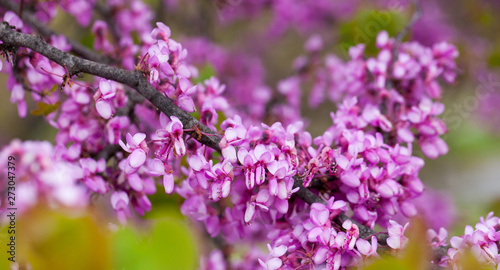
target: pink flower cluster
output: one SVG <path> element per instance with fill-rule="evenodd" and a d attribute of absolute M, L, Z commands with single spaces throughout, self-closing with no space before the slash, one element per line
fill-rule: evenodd
<path fill-rule="evenodd" d="M 500 264 L 500 256 L 498 246 L 500 243 L 500 218 L 493 215 L 491 211 L 485 218 L 481 217 L 475 227 L 468 225 L 465 228 L 464 235 L 451 237 L 448 242 L 448 233 L 446 229 L 442 228 L 437 232 L 429 228 L 427 234 L 427 239 L 432 247 L 436 248 L 441 247 L 447 248 L 447 253 L 442 257 L 434 261 L 434 263 L 444 267 L 452 267 L 457 270 L 460 266 L 459 260 L 466 251 L 470 251 L 479 262 L 487 266 L 497 268 Z"/>
<path fill-rule="evenodd" d="M 266 104 L 272 99 L 272 91 L 265 83 L 265 72 L 262 61 L 257 57 L 251 54 L 241 52 L 237 50 L 230 50 L 207 40 L 203 38 L 192 38 L 183 41 L 184 46 L 189 50 L 189 56 L 186 60 L 188 63 L 202 67 L 213 67 L 218 79 L 226 85 L 224 92 L 224 97 L 228 100 L 231 105 L 230 109 L 235 110 L 242 114 L 246 115 L 244 122 L 257 123 L 265 116 L 266 110 Z M 202 122 L 205 119 L 201 118 Z"/>
<path fill-rule="evenodd" d="M 92 25 L 95 49 L 119 61 L 114 64 L 141 72 L 152 86 L 186 112 L 199 112 L 199 121 L 218 133 L 205 135 L 199 125 L 188 126 L 181 116 L 166 116 L 148 102 L 134 97 L 124 86 L 104 78 L 83 84 L 67 77 L 65 68 L 28 49 L 18 56 L 15 70 L 7 64 L 2 71 L 10 75 L 7 85 L 12 94 L 11 101 L 17 104 L 20 116 L 26 116 L 25 90 L 31 92 L 35 100 L 50 105 L 61 104 L 45 118 L 58 131 L 54 147 L 47 143 L 14 141 L 0 153 L 3 163 L 10 154 L 20 160 L 19 193 L 27 194 L 21 204 L 26 209 L 43 200 L 68 207 L 87 205 L 91 193 L 103 194 L 122 225 L 136 214 L 142 215 L 154 208 L 148 196 L 155 193 L 158 182 L 162 184 L 166 194 L 176 193 L 184 199 L 180 208 L 182 214 L 203 225 L 208 235 L 229 245 L 238 244 L 247 248 L 239 261 L 215 249 L 199 266 L 203 269 L 281 269 L 319 268 L 338 269 L 359 265 L 366 258 L 376 257 L 379 244 L 376 235 L 361 238 L 361 226 L 372 228 L 379 225 L 387 229 L 387 246 L 394 250 L 403 249 L 408 241 L 404 234 L 409 225 L 397 223 L 418 214 L 413 200 L 425 191 L 418 174 L 425 162 L 414 154 L 414 142 L 428 158 L 435 158 L 448 152 L 447 146 L 440 136 L 446 132 L 446 125 L 438 118 L 445 106 L 440 103 L 441 89 L 437 81 L 441 78 L 450 83 L 455 80 L 457 49 L 445 42 L 428 47 L 414 42 L 397 43 L 382 31 L 377 38 L 378 55 L 372 57 L 364 57 L 364 44 L 350 49 L 351 60 L 344 62 L 332 55 L 315 62 L 324 45 L 319 35 L 311 37 L 306 43 L 308 54 L 295 61 L 296 75 L 280 81 L 276 90 L 285 102 L 271 100 L 271 90 L 264 85 L 265 73 L 259 59 L 249 56 L 240 59 L 238 52 L 228 52 L 205 40 L 188 40 L 195 57 L 188 59 L 185 47 L 172 39 L 170 28 L 162 23 L 151 29 L 152 11 L 141 1 L 108 0 L 115 29 L 103 21 L 93 20 L 91 12 L 96 1 L 72 0 L 59 3 L 63 10 L 78 17 L 77 22 L 84 26 Z M 281 32 L 289 26 L 303 24 L 305 30 L 349 9 L 349 4 L 333 6 L 327 1 L 272 1 L 274 31 Z M 496 266 L 499 219 L 489 216 L 473 229 L 468 227 L 463 237 L 452 238 L 449 253 L 436 263 L 440 265 L 455 265 L 458 252 L 469 246 L 477 256 Z M 305 130 L 306 119 L 302 119 L 300 112 L 303 84 L 312 77 L 313 81 L 310 105 L 319 105 L 328 95 L 338 108 L 330 114 L 332 121 L 320 136 L 314 137 Z M 37 19 L 48 21 L 55 15 L 56 2 L 42 1 L 36 14 Z M 198 70 L 190 64 L 205 65 L 212 64 L 220 77 L 213 76 L 197 84 Z M 430 247 L 445 246 L 446 231 L 429 232 Z M 220 153 L 198 142 L 200 136 L 215 136 L 220 139 Z M 326 203 L 307 204 L 296 195 L 303 187 Z M 2 18 L 21 31 L 30 32 L 13 12 L 6 12 Z M 72 50 L 63 36 L 51 36 L 50 44 L 64 51 Z M 259 8 L 270 4 L 266 0 L 242 4 Z M 267 244 L 268 253 L 258 248 L 261 243 Z M 348 214 L 353 218 L 338 222 L 340 217 Z M 278 120 L 266 118 L 271 112 L 277 115 Z M 62 91 L 49 90 L 64 83 Z M 312 63 L 318 64 L 313 68 L 303 68 Z"/>
<path fill-rule="evenodd" d="M 47 204 L 54 207 L 82 209 L 86 206 L 89 200 L 89 194 L 86 187 L 79 183 L 79 179 L 85 178 L 87 181 L 98 182 L 100 179 L 91 179 L 96 171 L 95 160 L 89 161 L 92 164 L 81 167 L 75 164 L 68 163 L 54 156 L 54 148 L 48 141 L 28 141 L 22 142 L 18 140 L 14 140 L 0 151 L 1 164 L 2 168 L 1 188 L 7 191 L 8 175 L 8 167 L 15 167 L 15 171 L 10 170 L 14 175 L 16 199 L 15 197 L 15 204 L 20 214 L 39 204 Z M 0 209 L 6 209 L 8 206 L 7 196 L 2 196 Z M 11 162 L 16 165 L 7 165 L 9 155 L 15 158 Z M 98 184 L 93 184 L 95 190 L 98 190 Z"/>
<path fill-rule="evenodd" d="M 377 37 L 376 45 L 380 50 L 376 57 L 364 58 L 364 44 L 350 48 L 349 53 L 351 60 L 345 63 L 333 55 L 326 56 L 324 63 L 317 63 L 311 74 L 300 72 L 308 61 L 308 56 L 303 56 L 297 59 L 296 64 L 299 75 L 286 79 L 287 82 L 294 81 L 294 87 L 284 93 L 289 100 L 292 95 L 297 97 L 293 100 L 300 100 L 300 83 L 312 77 L 313 85 L 310 97 L 310 106 L 316 106 L 323 102 L 326 94 L 330 97 L 331 101 L 337 103 L 342 102 L 351 97 L 357 97 L 359 105 L 363 108 L 362 115 L 364 120 L 376 129 L 389 133 L 388 144 L 417 142 L 424 154 L 430 158 L 435 158 L 448 152 L 448 148 L 445 142 L 439 137 L 446 132 L 446 127 L 443 121 L 437 117 L 444 112 L 444 105 L 439 102 L 441 95 L 441 88 L 437 81 L 440 77 L 451 84 L 455 79 L 456 66 L 454 60 L 458 55 L 458 51 L 454 46 L 444 42 L 435 44 L 431 47 L 426 47 L 416 42 L 403 43 L 396 48 L 394 39 L 389 38 L 387 32 L 381 32 Z M 290 103 L 290 106 L 296 110 L 300 108 L 300 104 Z M 310 57 L 315 57 L 315 50 L 310 49 Z"/>

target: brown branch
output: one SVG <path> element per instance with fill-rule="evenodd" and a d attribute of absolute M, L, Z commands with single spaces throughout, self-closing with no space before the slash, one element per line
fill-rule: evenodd
<path fill-rule="evenodd" d="M 21 0 L 19 7 L 18 14 L 19 17 L 23 16 L 22 15 L 23 8 L 24 4 L 24 0 Z"/>
<path fill-rule="evenodd" d="M 110 64 L 114 62 L 114 60 L 108 57 L 99 54 L 77 42 L 73 40 L 66 38 L 68 42 L 71 46 L 71 51 L 77 55 L 89 60 L 102 63 Z M 39 21 L 33 13 L 26 9 L 24 9 L 21 15 L 22 21 L 26 23 L 32 27 L 40 34 L 44 37 L 48 38 L 53 35 L 59 35 L 49 28 L 43 23 Z M 0 7 L 16 12 L 21 8 L 17 3 L 7 0 L 0 0 Z"/>
<path fill-rule="evenodd" d="M 181 109 L 165 96 L 149 84 L 145 76 L 140 71 L 130 71 L 80 58 L 60 50 L 52 46 L 36 36 L 13 31 L 8 24 L 4 22 L 0 26 L 0 39 L 4 42 L 3 46 L 25 47 L 37 52 L 67 69 L 70 77 L 79 73 L 85 73 L 97 76 L 118 82 L 133 88 L 153 104 L 156 108 L 164 113 L 168 116 L 177 116 L 186 129 L 192 129 L 199 128 L 204 134 L 217 134 L 215 132 Z M 208 136 L 203 134 L 200 136 L 195 136 L 194 131 L 186 132 L 192 136 L 202 143 L 220 152 L 219 144 L 220 140 L 217 136 Z"/>

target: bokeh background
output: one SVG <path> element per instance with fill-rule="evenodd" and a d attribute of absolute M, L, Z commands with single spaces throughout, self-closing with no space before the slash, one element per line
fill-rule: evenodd
<path fill-rule="evenodd" d="M 419 2 L 423 13 L 406 38 L 429 45 L 444 40 L 456 45 L 461 53 L 458 62 L 460 73 L 456 84 L 444 86 L 443 102 L 447 108 L 443 117 L 449 129 L 445 139 L 449 146 L 449 153 L 435 160 L 425 159 L 426 165 L 421 172 L 421 180 L 442 200 L 436 203 L 436 211 L 446 210 L 449 214 L 451 231 L 462 235 L 465 224 L 474 224 L 477 219 L 491 211 L 500 214 L 500 72 L 500 15 L 500 2 L 493 0 L 423 0 Z M 393 36 L 402 29 L 416 9 L 405 0 L 349 1 L 331 0 L 337 8 L 321 24 L 305 26 L 294 20 L 295 6 L 290 6 L 290 17 L 276 23 L 271 8 L 257 10 L 248 0 L 175 0 L 159 1 L 149 0 L 145 2 L 158 12 L 156 19 L 171 27 L 174 38 L 190 49 L 200 36 L 235 56 L 244 53 L 249 57 L 239 59 L 242 66 L 254 66 L 253 70 L 239 70 L 258 84 L 266 85 L 275 91 L 277 82 L 293 74 L 293 61 L 304 52 L 304 43 L 312 34 L 320 34 L 324 40 L 325 53 L 336 53 L 341 59 L 347 59 L 346 48 L 360 42 L 367 44 L 367 53 L 374 53 L 376 32 L 385 29 Z M 158 193 L 150 198 L 154 209 L 142 218 L 136 218 L 125 228 L 116 227 L 110 212 L 100 210 L 101 199 L 96 198 L 93 207 L 85 212 L 52 211 L 42 206 L 31 211 L 20 221 L 18 249 L 39 269 L 78 269 L 195 269 L 199 264 L 199 254 L 203 254 L 209 244 L 202 241 L 204 237 L 194 224 L 179 213 L 180 198 L 163 194 L 160 187 Z M 18 118 L 17 107 L 9 102 L 10 94 L 3 86 L 0 95 L 0 146 L 7 145 L 14 137 L 23 140 L 46 140 L 53 143 L 56 131 L 40 117 L 29 115 L 23 119 Z M 71 15 L 60 12 L 49 27 L 91 47 L 92 39 L 89 30 L 79 26 Z M 328 113 L 336 108 L 327 102 L 312 110 L 304 101 L 302 112 L 309 120 L 308 129 L 314 137 L 321 134 L 331 121 Z M 245 103 L 232 96 L 229 103 L 244 107 Z M 220 78 L 230 86 L 230 75 L 226 74 Z M 36 105 L 27 97 L 29 111 Z M 0 74 L 0 85 L 5 86 L 6 78 Z M 201 61 L 197 65 L 202 70 L 206 65 Z M 306 89 L 302 95 L 305 100 L 308 94 Z M 0 267 L 8 267 L 2 259 Z M 302 1 L 275 1 L 285 3 Z M 422 204 L 428 202 L 424 196 Z"/>

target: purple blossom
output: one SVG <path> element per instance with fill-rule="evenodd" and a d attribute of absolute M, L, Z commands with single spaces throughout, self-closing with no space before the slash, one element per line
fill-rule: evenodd
<path fill-rule="evenodd" d="M 171 166 L 167 164 L 166 164 L 159 159 L 157 158 L 156 158 L 151 161 L 149 166 L 150 168 L 150 175 L 154 177 L 159 176 L 163 176 L 163 183 L 165 190 L 166 194 L 170 194 L 173 192 L 174 188 L 174 179 L 173 170 Z"/>
<path fill-rule="evenodd" d="M 104 158 L 97 161 L 91 158 L 85 158 L 79 160 L 81 166 L 83 171 L 83 176 L 84 176 L 83 180 L 85 184 L 91 191 L 100 193 L 104 194 L 108 191 L 108 187 L 105 182 L 103 178 L 98 174 L 104 172 L 106 166 Z"/>
<path fill-rule="evenodd" d="M 130 214 L 129 205 L 129 198 L 127 194 L 123 191 L 116 191 L 112 193 L 111 198 L 111 204 L 113 208 L 117 212 L 117 216 L 120 223 L 125 224 L 127 218 Z"/>
<path fill-rule="evenodd" d="M 96 102 L 96 108 L 99 114 L 105 119 L 109 119 L 113 115 L 114 111 L 113 100 L 116 96 L 116 87 L 114 82 L 109 81 L 105 79 L 101 79 L 99 83 L 99 87 L 94 95 L 94 99 Z"/>
<path fill-rule="evenodd" d="M 155 153 L 156 156 L 164 161 L 168 156 L 172 148 L 175 156 L 178 157 L 185 155 L 186 151 L 185 143 L 183 137 L 183 125 L 181 121 L 175 116 L 168 117 L 162 113 L 160 115 L 160 123 L 163 128 L 156 131 L 156 137 L 155 141 L 161 144 L 159 148 Z"/>
<path fill-rule="evenodd" d="M 147 155 L 149 149 L 145 141 L 146 135 L 142 133 L 138 133 L 133 136 L 127 133 L 126 137 L 127 145 L 120 139 L 119 143 L 122 149 L 130 153 L 127 159 L 124 169 L 125 173 L 130 174 L 135 172 L 145 163 Z"/>
<path fill-rule="evenodd" d="M 407 228 L 409 224 L 410 223 L 406 223 L 404 227 L 392 220 L 389 220 L 389 224 L 388 229 L 389 238 L 387 238 L 387 242 L 388 246 L 394 249 L 400 249 L 404 248 L 408 241 L 408 238 L 404 236 L 404 233 Z"/>
<path fill-rule="evenodd" d="M 352 210 L 352 219 L 372 229 L 376 224 L 388 230 L 388 247 L 402 250 L 408 240 L 404 235 L 408 223 L 404 227 L 392 220 L 416 215 L 425 205 L 417 201 L 425 189 L 418 175 L 425 162 L 412 153 L 416 144 L 428 158 L 436 158 L 449 150 L 441 137 L 446 131 L 446 124 L 437 117 L 445 110 L 439 101 L 442 91 L 439 79 L 451 83 L 455 80 L 457 49 L 448 43 L 438 43 L 429 47 L 415 42 L 396 43 L 385 31 L 378 34 L 375 46 L 380 50 L 372 57 L 366 57 L 363 44 L 348 49 L 351 59 L 345 62 L 333 55 L 323 56 L 323 36 L 313 34 L 304 45 L 306 52 L 295 61 L 293 76 L 279 79 L 275 94 L 264 82 L 268 75 L 259 58 L 223 48 L 204 39 L 189 40 L 190 59 L 184 45 L 172 39 L 170 28 L 160 22 L 151 30 L 153 12 L 141 1 L 108 0 L 114 28 L 102 21 L 93 20 L 91 11 L 96 1 L 72 0 L 59 3 L 64 10 L 74 15 L 81 25 L 92 25 L 95 49 L 118 60 L 117 65 L 141 73 L 156 90 L 187 112 L 199 111 L 199 121 L 222 135 L 219 154 L 191 137 L 184 139 L 184 131 L 198 133 L 198 127 L 184 126 L 178 117 L 159 113 L 150 103 L 134 99 L 121 84 L 103 79 L 89 82 L 84 86 L 69 81 L 63 90 L 42 96 L 45 90 L 61 84 L 66 70 L 40 54 L 31 50 L 19 55 L 18 64 L 35 101 L 62 102 L 61 109 L 45 117 L 58 131 L 55 148 L 43 143 L 13 142 L 0 155 L 15 154 L 20 157 L 24 181 L 19 184 L 19 192 L 26 195 L 19 203 L 27 209 L 43 201 L 67 207 L 81 207 L 87 205 L 89 193 L 110 194 L 111 205 L 123 225 L 131 215 L 130 206 L 139 216 L 152 209 L 152 203 L 147 196 L 156 192 L 156 182 L 160 176 L 166 194 L 176 193 L 183 197 L 181 213 L 204 225 L 207 234 L 231 245 L 246 243 L 253 247 L 241 252 L 241 259 L 227 258 L 217 249 L 199 264 L 202 269 L 257 269 L 298 269 L 302 267 L 335 269 L 356 267 L 364 259 L 377 256 L 378 242 L 376 236 L 360 239 L 360 225 L 347 218 L 339 227 L 339 214 Z M 241 4 L 251 17 L 268 7 L 272 11 L 270 33 L 279 33 L 294 25 L 303 33 L 350 11 L 353 4 L 332 5 L 329 1 L 297 1 L 281 0 L 271 3 L 264 1 L 247 1 Z M 460 251 L 469 246 L 478 258 L 493 265 L 498 265 L 499 218 L 489 215 L 474 226 L 467 227 L 463 236 L 451 238 L 449 253 L 435 263 L 454 267 Z M 310 104 L 316 106 L 329 97 L 337 109 L 330 114 L 332 121 L 314 140 L 306 129 L 308 121 L 300 116 L 302 106 L 301 89 L 312 86 Z M 17 81 L 9 65 L 3 69 L 9 75 L 8 88 L 21 116 L 26 115 L 27 109 L 23 87 Z M 58 3 L 42 1 L 36 4 L 36 17 L 47 22 L 54 17 Z M 299 190 L 293 186 L 299 182 L 314 194 L 328 202 L 309 205 L 293 194 Z M 446 229 L 438 232 L 430 230 L 427 235 L 430 247 L 448 246 Z M 201 79 L 197 67 L 212 65 L 217 75 L 196 85 L 194 79 Z M 20 31 L 31 32 L 13 12 L 5 12 L 4 19 Z M 72 48 L 63 36 L 51 36 L 51 44 L 65 52 Z M 127 104 L 135 106 L 128 114 L 114 117 L 116 109 Z M 110 144 L 118 144 L 125 150 L 107 153 Z M 268 256 L 258 249 L 258 243 L 268 243 Z M 102 151 L 111 157 L 97 160 L 89 157 L 101 156 Z M 98 89 L 94 95 L 95 109 L 91 102 L 91 89 Z M 233 18 L 243 15 L 237 6 Z M 260 47 L 250 50 L 257 53 L 266 48 Z M 149 147 L 153 147 L 154 155 L 148 157 Z M 264 118 L 273 114 L 277 119 Z"/>

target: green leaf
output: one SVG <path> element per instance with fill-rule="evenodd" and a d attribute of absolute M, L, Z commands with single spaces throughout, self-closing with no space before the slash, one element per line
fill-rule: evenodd
<path fill-rule="evenodd" d="M 338 49 L 340 50 L 340 54 L 347 58 L 348 58 L 348 51 L 350 47 L 362 43 L 366 45 L 365 51 L 367 56 L 374 56 L 379 51 L 375 46 L 377 34 L 382 30 L 386 30 L 389 34 L 392 37 L 398 33 L 405 24 L 406 19 L 399 11 L 391 10 L 360 10 L 353 19 L 340 25 L 340 33 Z"/>
<path fill-rule="evenodd" d="M 37 208 L 25 213 L 20 217 L 18 216 L 17 230 L 18 238 L 17 246 L 18 248 L 19 262 L 29 261 L 33 269 L 72 269 L 76 270 L 95 269 L 112 269 L 111 264 L 111 257 L 109 239 L 106 233 L 107 229 L 103 224 L 96 224 L 94 219 L 84 213 L 72 213 L 71 218 L 67 213 L 57 212 L 41 208 Z"/>
<path fill-rule="evenodd" d="M 218 122 L 216 126 L 220 131 L 220 125 L 223 124 L 221 123 L 227 119 L 227 118 L 224 113 L 219 111 L 218 114 Z"/>
<path fill-rule="evenodd" d="M 92 32 L 89 31 L 89 32 L 84 35 L 82 39 L 81 37 L 80 43 L 86 47 L 90 49 L 93 49 L 94 40 L 94 36 Z"/>
<path fill-rule="evenodd" d="M 185 224 L 180 220 L 172 219 L 171 218 L 156 221 L 149 235 L 145 236 L 129 228 L 121 229 L 113 234 L 113 240 L 114 262 L 115 269 L 137 270 L 142 269 L 195 269 L 198 263 L 197 255 L 193 238 Z"/>
<path fill-rule="evenodd" d="M 191 116 L 198 120 L 200 120 L 200 113 L 197 111 L 193 111 L 195 112 L 190 113 Z"/>
<path fill-rule="evenodd" d="M 42 102 L 38 102 L 36 108 L 32 110 L 31 109 L 31 114 L 35 116 L 39 116 L 41 115 L 46 116 L 58 109 L 62 103 L 59 101 L 54 104 L 50 104 Z"/>
<path fill-rule="evenodd" d="M 468 270 L 491 270 L 496 269 L 496 267 L 490 266 L 484 263 L 480 263 L 470 250 L 464 250 L 466 251 L 458 254 L 457 253 L 458 259 L 458 265 L 461 266 L 461 269 Z"/>
<path fill-rule="evenodd" d="M 387 269 L 402 270 L 413 270 L 428 269 L 430 262 L 430 256 L 425 234 L 427 229 L 423 221 L 419 219 L 412 219 L 409 227 L 405 235 L 407 235 L 409 240 L 407 245 L 404 250 L 393 252 L 394 257 L 382 257 L 382 259 L 375 262 L 364 269 L 367 270 L 383 270 Z"/>
<path fill-rule="evenodd" d="M 50 92 L 55 92 L 59 87 L 59 85 L 55 84 L 54 84 L 52 88 L 51 87 Z"/>
<path fill-rule="evenodd" d="M 201 83 L 213 76 L 217 75 L 216 74 L 215 68 L 210 64 L 206 64 L 199 70 L 199 74 L 197 78 L 193 80 L 193 83 L 196 84 Z"/>
<path fill-rule="evenodd" d="M 395 258 L 391 257 L 387 258 L 384 258 L 375 262 L 364 269 L 365 270 L 406 270 L 408 269 L 406 263 Z"/>
<path fill-rule="evenodd" d="M 500 51 L 495 51 L 489 56 L 487 60 L 488 66 L 492 68 L 499 67 L 500 67 Z"/>
<path fill-rule="evenodd" d="M 404 250 L 404 255 L 402 261 L 407 265 L 406 269 L 410 270 L 414 270 L 427 269 L 430 261 L 430 252 L 428 244 L 427 245 L 426 234 L 427 228 L 423 220 L 415 218 L 410 221 L 410 225 L 408 229 L 405 233 L 408 237 L 409 240 L 407 245 Z"/>

